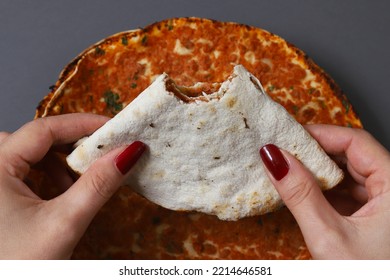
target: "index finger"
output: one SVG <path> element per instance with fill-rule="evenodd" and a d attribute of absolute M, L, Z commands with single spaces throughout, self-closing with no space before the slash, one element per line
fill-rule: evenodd
<path fill-rule="evenodd" d="M 14 133 L 8 136 L 0 145 L 1 162 L 13 168 L 7 169 L 15 176 L 22 178 L 26 176 L 29 171 L 29 167 L 41 160 L 48 151 L 54 145 L 74 142 L 84 136 L 92 134 L 98 128 L 104 124 L 108 119 L 107 117 L 90 114 L 66 114 L 64 115 L 41 118 L 28 123 Z"/>
<path fill-rule="evenodd" d="M 308 131 L 319 143 L 327 153 L 334 155 L 345 155 L 347 159 L 347 167 L 353 177 L 364 183 L 369 176 L 376 175 L 371 181 L 382 180 L 388 177 L 388 171 L 390 168 L 390 154 L 373 136 L 363 129 L 358 129 L 329 125 L 307 125 L 305 127 Z M 371 185 L 365 186 L 372 190 Z"/>
<path fill-rule="evenodd" d="M 354 159 L 356 158 L 364 161 L 361 163 L 362 167 L 367 168 L 371 166 L 373 159 L 378 160 L 382 158 L 386 160 L 390 160 L 389 153 L 373 136 L 363 129 L 350 128 L 332 125 L 322 125 L 306 125 L 305 127 L 308 131 L 319 143 L 324 149 L 324 150 L 330 154 L 335 155 L 345 154 L 349 158 Z"/>

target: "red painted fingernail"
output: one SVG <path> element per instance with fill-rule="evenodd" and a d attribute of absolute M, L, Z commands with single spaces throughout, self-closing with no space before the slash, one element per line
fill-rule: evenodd
<path fill-rule="evenodd" d="M 119 171 L 124 175 L 132 168 L 141 156 L 145 150 L 146 149 L 146 145 L 142 142 L 138 141 L 136 141 L 131 144 L 115 158 L 115 163 Z"/>
<path fill-rule="evenodd" d="M 272 144 L 267 144 L 260 149 L 260 155 L 264 164 L 270 172 L 274 178 L 278 181 L 285 177 L 289 170 L 289 166 L 286 160 L 278 147 Z"/>

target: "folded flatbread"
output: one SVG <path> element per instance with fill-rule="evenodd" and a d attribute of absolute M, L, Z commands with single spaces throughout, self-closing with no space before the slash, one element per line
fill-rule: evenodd
<path fill-rule="evenodd" d="M 70 167 L 78 173 L 83 173 L 97 159 L 115 148 L 127 145 L 137 140 L 144 142 L 149 148 L 130 172 L 127 184 L 144 197 L 166 208 L 183 211 L 197 211 L 215 215 L 224 220 L 235 220 L 245 217 L 274 211 L 282 205 L 282 201 L 266 174 L 259 155 L 259 148 L 266 144 L 272 143 L 296 156 L 315 176 L 322 189 L 328 189 L 338 184 L 343 176 L 342 172 L 300 124 L 294 120 L 282 106 L 272 100 L 264 91 L 259 81 L 242 66 L 238 64 L 229 78 L 221 84 L 212 84 L 207 87 L 200 83 L 191 88 L 178 87 L 166 74 L 159 75 L 154 82 L 133 101 L 112 119 L 90 136 L 68 156 L 67 161 Z M 205 93 L 205 88 L 212 92 Z"/>

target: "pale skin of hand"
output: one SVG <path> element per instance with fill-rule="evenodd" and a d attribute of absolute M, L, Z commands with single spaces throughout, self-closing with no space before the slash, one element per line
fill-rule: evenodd
<path fill-rule="evenodd" d="M 106 122 L 108 118 L 84 114 L 75 114 L 42 119 L 29 123 L 13 134 L 0 133 L 0 258 L 9 259 L 66 259 L 70 257 L 74 248 L 97 212 L 118 188 L 125 176 L 114 166 L 114 159 L 120 150 L 115 150 L 103 157 L 94 164 L 74 184 L 66 172 L 61 173 L 61 187 L 65 192 L 51 200 L 43 200 L 33 193 L 23 181 L 32 166 L 42 160 L 51 147 L 71 143 L 86 135 L 90 134 Z M 390 154 L 370 135 L 362 130 L 323 125 L 313 125 L 305 127 L 328 153 L 342 159 L 353 179 L 350 185 L 351 193 L 363 206 L 348 216 L 339 214 L 326 199 L 310 173 L 293 157 L 286 152 L 281 151 L 289 164 L 289 171 L 283 179 L 276 181 L 269 175 L 284 201 L 296 219 L 301 229 L 308 247 L 313 257 L 319 259 L 390 259 Z"/>
<path fill-rule="evenodd" d="M 32 166 L 41 161 L 51 148 L 74 142 L 83 137 L 91 134 L 106 122 L 109 118 L 87 114 L 71 114 L 36 120 L 27 124 L 13 134 L 0 133 L 0 259 L 66 259 L 70 258 L 74 248 L 97 212 L 118 188 L 124 179 L 124 175 L 115 167 L 114 160 L 120 149 L 111 152 L 97 161 L 74 184 L 66 170 L 58 170 L 57 179 L 66 191 L 51 200 L 43 200 L 31 191 L 24 181 Z"/>
<path fill-rule="evenodd" d="M 267 173 L 287 206 L 297 220 L 309 250 L 313 258 L 318 259 L 390 259 L 390 153 L 368 133 L 364 130 L 325 125 L 309 125 L 305 127 L 309 132 L 320 144 L 328 154 L 335 156 L 344 163 L 351 178 L 347 182 L 351 195 L 358 203 L 359 207 L 347 215 L 340 214 L 324 196 L 310 172 L 297 160 L 287 152 L 282 151 L 289 167 L 287 174 L 277 182 L 270 173 Z"/>

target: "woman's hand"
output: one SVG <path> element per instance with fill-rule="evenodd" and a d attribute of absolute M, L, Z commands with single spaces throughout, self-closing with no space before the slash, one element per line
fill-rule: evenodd
<path fill-rule="evenodd" d="M 355 200 L 355 204 L 351 204 L 349 200 L 345 200 L 343 205 L 339 199 L 335 202 L 335 206 L 344 206 L 343 208 L 353 209 L 352 205 L 361 205 L 358 209 L 352 210 L 351 215 L 345 216 L 339 213 L 324 196 L 312 175 L 299 161 L 285 151 L 281 151 L 274 146 L 266 145 L 260 151 L 263 160 L 269 171 L 269 176 L 281 197 L 294 216 L 299 225 L 312 256 L 317 259 L 390 259 L 390 153 L 374 139 L 370 134 L 363 130 L 326 125 L 311 125 L 305 127 L 328 153 L 344 163 L 350 176 L 346 179 L 352 196 Z"/>
<path fill-rule="evenodd" d="M 58 187 L 65 191 L 60 195 L 50 200 L 42 200 L 30 189 L 24 181 L 30 170 L 31 166 L 40 164 L 51 148 L 60 149 L 62 145 L 74 142 L 84 136 L 92 134 L 95 130 L 104 124 L 108 119 L 101 116 L 86 114 L 71 114 L 39 119 L 27 124 L 13 134 L 0 133 L 0 259 L 63 259 L 70 258 L 74 248 L 97 212 L 116 191 L 124 178 L 127 172 L 141 155 L 145 148 L 144 144 L 136 141 L 120 154 L 120 150 L 114 150 L 95 162 L 74 184 L 66 170 L 52 164 L 46 165 L 52 176 L 57 178 Z"/>

